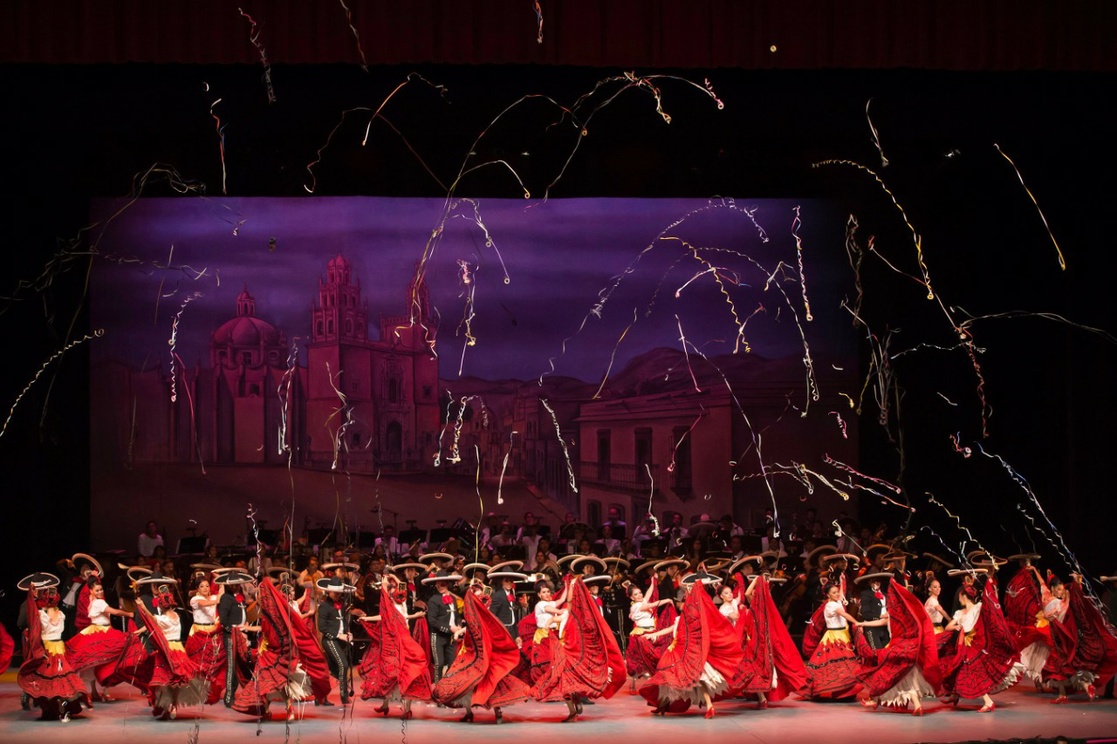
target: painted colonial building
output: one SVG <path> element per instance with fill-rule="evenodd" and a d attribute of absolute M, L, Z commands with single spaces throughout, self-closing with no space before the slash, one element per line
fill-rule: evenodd
<path fill-rule="evenodd" d="M 328 263 L 325 279 L 319 279 L 318 296 L 311 309 L 311 339 L 307 349 L 307 385 L 305 447 L 305 463 L 315 467 L 344 467 L 352 471 L 415 470 L 430 466 L 437 447 L 440 413 L 438 363 L 432 349 L 435 338 L 426 285 L 413 279 L 407 290 L 404 315 L 380 315 L 378 338 L 369 338 L 367 301 L 362 299 L 360 280 L 352 276 L 351 264 L 340 254 Z"/>

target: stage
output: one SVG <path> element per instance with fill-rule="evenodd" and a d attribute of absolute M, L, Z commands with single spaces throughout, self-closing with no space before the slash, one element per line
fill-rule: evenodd
<path fill-rule="evenodd" d="M 282 704 L 273 703 L 273 720 L 261 723 L 220 706 L 180 710 L 176 721 L 154 721 L 143 698 L 130 687 L 113 688 L 118 701 L 101 704 L 68 723 L 37 721 L 38 711 L 21 711 L 13 672 L 6 673 L 0 683 L 0 740 L 7 742 L 79 742 L 87 744 L 141 740 L 145 742 L 226 742 L 245 738 L 256 741 L 347 742 L 398 740 L 416 744 L 451 741 L 472 742 L 561 736 L 565 742 L 628 742 L 686 738 L 689 744 L 702 741 L 778 742 L 790 744 L 848 739 L 883 743 L 920 742 L 952 742 L 1065 737 L 1089 740 L 1117 736 L 1117 701 L 1076 699 L 1065 705 L 1051 705 L 1051 695 L 1041 695 L 1022 685 L 995 697 L 996 712 L 979 715 L 980 701 L 963 702 L 956 710 L 933 700 L 925 702 L 924 717 L 888 710 L 870 711 L 855 703 L 812 703 L 797 699 L 784 700 L 762 711 L 747 701 L 719 702 L 715 719 L 707 720 L 695 707 L 685 714 L 654 718 L 641 697 L 629 693 L 628 686 L 612 700 L 588 706 L 579 721 L 554 727 L 567 713 L 564 704 L 523 703 L 505 709 L 505 724 L 496 728 L 491 711 L 477 710 L 474 724 L 459 723 L 461 712 L 417 703 L 414 718 L 404 726 L 396 706 L 387 720 L 373 712 L 379 701 L 361 701 L 349 708 L 304 706 L 302 719 L 285 725 Z"/>

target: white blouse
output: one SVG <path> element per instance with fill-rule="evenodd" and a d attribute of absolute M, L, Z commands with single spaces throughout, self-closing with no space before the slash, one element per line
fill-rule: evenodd
<path fill-rule="evenodd" d="M 64 612 L 60 610 L 56 613 L 57 621 L 52 623 L 49 615 L 47 609 L 39 609 L 40 616 L 41 634 L 42 640 L 51 641 L 60 641 L 63 631 L 65 623 L 65 616 Z"/>
<path fill-rule="evenodd" d="M 735 625 L 736 620 L 731 616 L 735 613 L 739 613 L 738 602 L 737 598 L 727 602 L 723 602 L 719 609 L 720 614 L 727 619 L 730 623 Z"/>
<path fill-rule="evenodd" d="M 655 628 L 655 619 L 648 606 L 645 602 L 641 602 L 632 604 L 629 611 L 630 618 L 635 626 L 646 630 Z"/>
<path fill-rule="evenodd" d="M 196 595 L 190 599 L 190 604 L 193 614 L 193 623 L 203 625 L 212 625 L 216 623 L 217 606 L 216 604 L 204 606 L 199 603 L 206 598 Z"/>
<path fill-rule="evenodd" d="M 538 601 L 534 611 L 537 627 L 543 629 L 554 627 L 556 615 L 551 613 L 545 609 L 549 606 L 553 606 L 553 601 Z"/>
<path fill-rule="evenodd" d="M 847 627 L 847 622 L 844 616 L 842 615 L 843 609 L 841 602 L 837 601 L 827 601 L 824 607 L 823 615 L 828 629 L 841 629 Z"/>
<path fill-rule="evenodd" d="M 107 611 L 108 605 L 104 599 L 92 599 L 89 604 L 87 614 L 91 624 L 101 626 L 110 626 L 110 617 Z"/>
<path fill-rule="evenodd" d="M 177 611 L 172 610 L 165 614 L 161 614 L 156 616 L 157 623 L 167 641 L 181 641 L 181 622 Z"/>
<path fill-rule="evenodd" d="M 959 623 L 961 629 L 964 633 L 968 633 L 973 630 L 980 615 L 981 607 L 981 603 L 972 606 L 969 610 L 963 609 L 957 611 L 953 616 L 953 620 Z"/>
<path fill-rule="evenodd" d="M 1056 620 L 1060 622 L 1064 621 L 1069 605 L 1069 601 L 1052 598 L 1044 607 L 1044 616 L 1049 621 Z"/>
<path fill-rule="evenodd" d="M 925 610 L 934 624 L 943 624 L 946 618 L 946 614 L 938 600 L 937 597 L 931 596 L 926 601 L 924 605 Z"/>

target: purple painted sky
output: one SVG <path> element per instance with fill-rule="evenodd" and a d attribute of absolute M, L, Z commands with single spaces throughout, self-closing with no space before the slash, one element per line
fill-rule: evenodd
<path fill-rule="evenodd" d="M 426 275 L 439 317 L 438 348 L 442 378 L 457 378 L 464 341 L 457 329 L 465 311 L 465 288 L 459 280 L 459 259 L 469 262 L 476 280 L 473 332 L 478 344 L 466 350 L 461 374 L 489 378 L 533 378 L 550 370 L 549 358 L 555 357 L 556 373 L 597 382 L 616 351 L 614 373 L 631 357 L 658 346 L 680 349 L 679 322 L 687 339 L 711 356 L 732 352 L 736 327 L 726 298 L 709 273 L 695 280 L 676 297 L 676 291 L 705 267 L 688 255 L 679 241 L 655 240 L 660 233 L 685 240 L 742 286 L 724 285 L 742 320 L 764 305 L 745 330 L 754 352 L 767 358 L 801 353 L 802 341 L 786 302 L 774 287 L 764 292 L 766 275 L 747 259 L 726 251 L 745 253 L 770 272 L 780 260 L 796 266 L 795 244 L 791 231 L 795 205 L 800 205 L 808 288 L 815 320 L 806 324 L 796 274 L 782 284 L 804 328 L 817 365 L 850 356 L 856 341 L 839 307 L 844 274 L 843 223 L 834 209 L 821 202 L 782 200 L 737 201 L 737 208 L 697 199 L 554 199 L 544 203 L 494 199 L 479 201 L 479 213 L 494 242 L 490 248 L 468 202 L 452 212 Z M 403 314 L 406 288 L 431 232 L 442 221 L 443 200 L 357 197 L 303 198 L 202 198 L 140 199 L 107 226 L 98 249 L 104 254 L 137 260 L 97 263 L 92 288 L 92 323 L 107 332 L 92 348 L 95 359 L 117 358 L 139 366 L 161 360 L 165 370 L 173 319 L 188 295 L 202 293 L 182 310 L 176 346 L 185 364 L 208 363 L 210 333 L 235 314 L 235 298 L 246 285 L 256 300 L 257 315 L 293 337 L 308 337 L 311 305 L 328 261 L 340 252 L 350 261 L 369 307 L 370 335 L 375 336 L 377 316 Z M 94 218 L 103 222 L 122 203 L 106 200 L 93 204 Z M 618 277 L 623 277 L 597 316 L 581 322 Z M 208 273 L 192 281 L 193 271 L 163 270 L 173 245 L 172 265 Z M 747 207 L 770 238 L 765 244 L 743 207 Z M 617 340 L 636 315 L 637 321 L 618 348 Z"/>

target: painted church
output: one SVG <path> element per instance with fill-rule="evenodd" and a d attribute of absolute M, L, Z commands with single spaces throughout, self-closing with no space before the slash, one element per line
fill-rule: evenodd
<path fill-rule="evenodd" d="M 162 369 L 137 370 L 117 361 L 101 362 L 92 382 L 94 456 L 101 464 L 182 461 L 268 465 L 295 465 L 363 472 L 420 470 L 432 462 L 439 429 L 438 362 L 432 351 L 435 338 L 426 286 L 414 278 L 408 288 L 403 314 L 380 315 L 376 337 L 369 336 L 369 308 L 348 260 L 339 254 L 328 262 L 325 278 L 319 278 L 317 296 L 311 303 L 309 341 L 302 347 L 288 342 L 287 334 L 259 316 L 256 301 L 246 285 L 235 301 L 235 315 L 211 333 L 208 366 L 177 367 L 173 376 Z"/>

